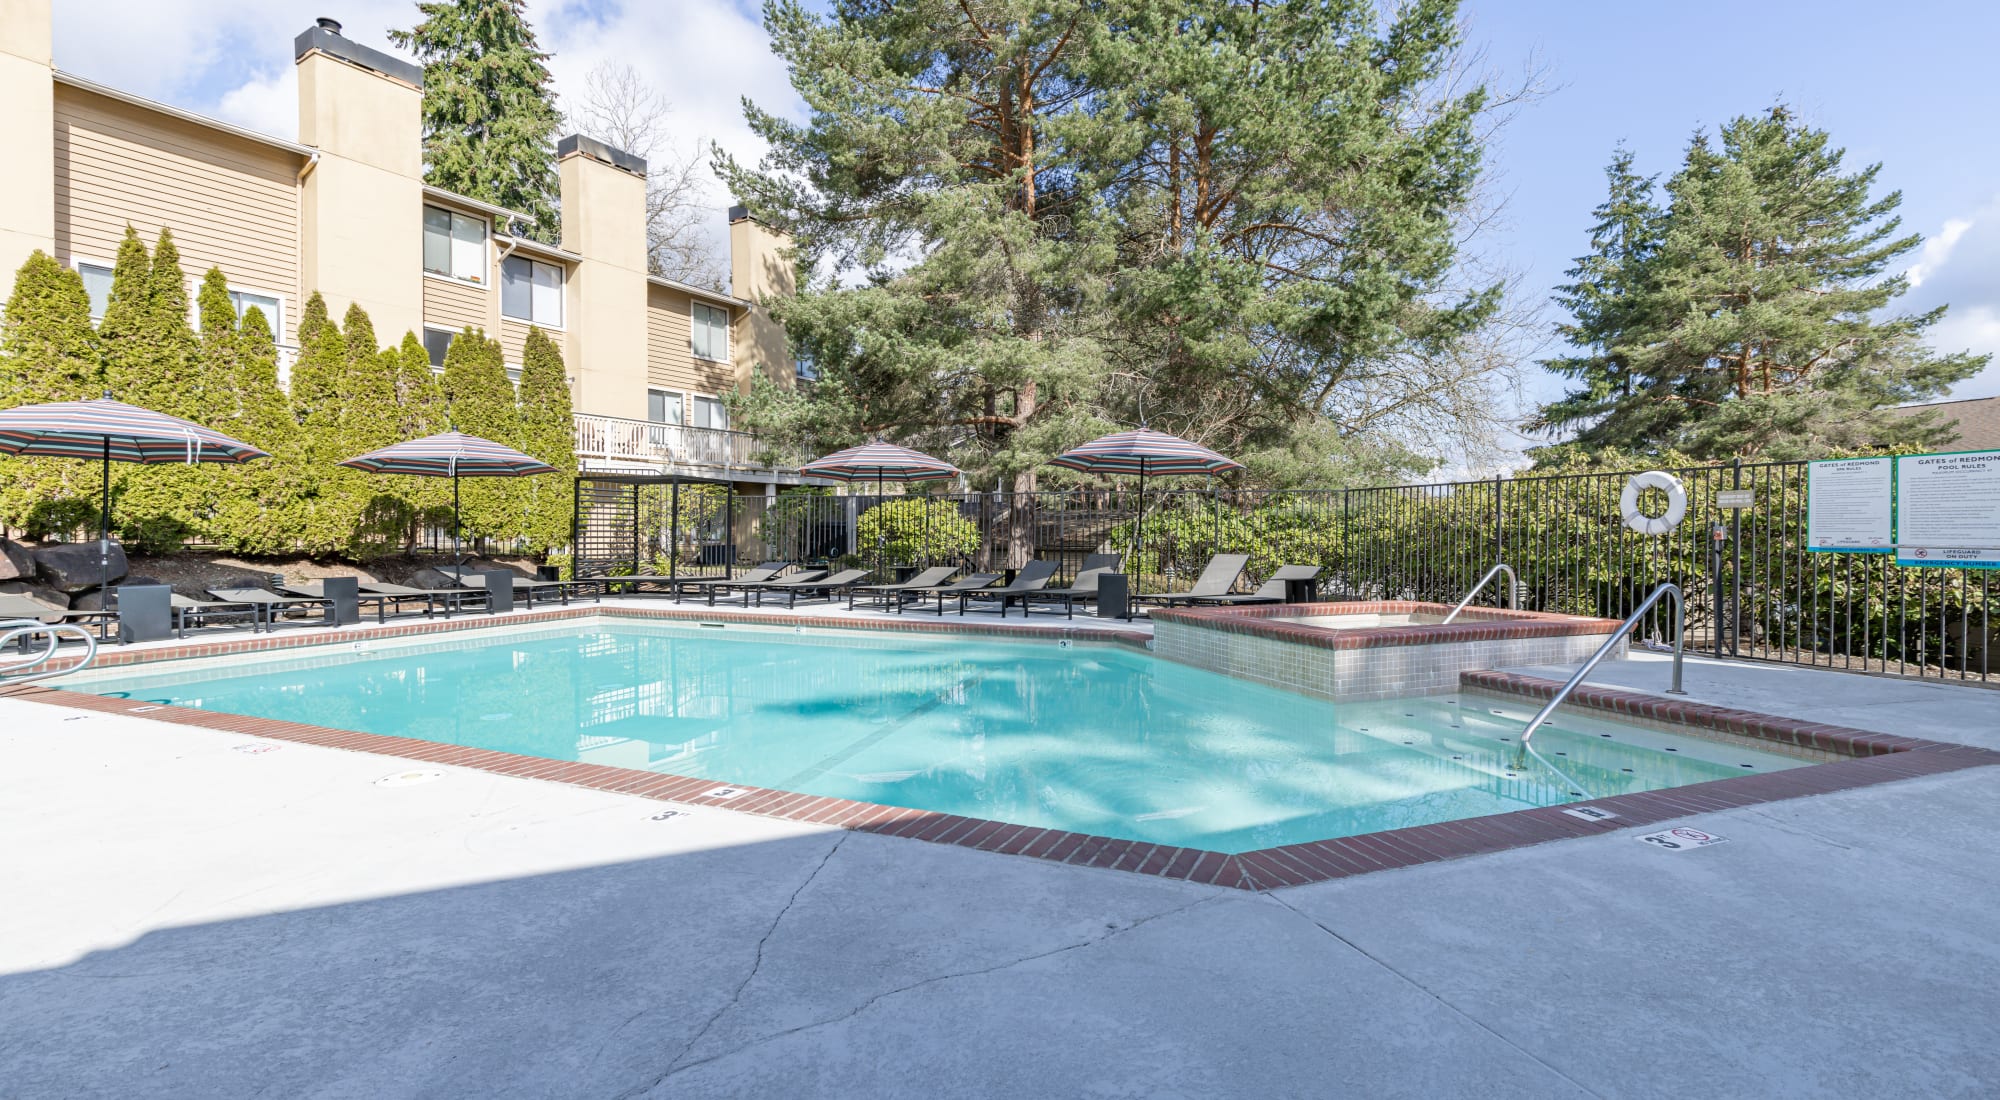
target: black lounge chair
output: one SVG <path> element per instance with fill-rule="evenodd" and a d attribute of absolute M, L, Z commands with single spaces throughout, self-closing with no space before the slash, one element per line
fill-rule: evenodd
<path fill-rule="evenodd" d="M 301 610 L 316 607 L 324 607 L 324 625 L 333 625 L 333 601 L 322 597 L 284 596 L 259 588 L 222 588 L 212 587 L 206 590 L 219 601 L 253 606 L 261 617 L 266 630 L 274 629 L 278 614 L 285 610 Z"/>
<path fill-rule="evenodd" d="M 1097 597 L 1098 580 L 1105 573 L 1117 572 L 1122 566 L 1122 555 L 1115 553 L 1100 553 L 1087 556 L 1072 583 L 1066 588 L 1045 588 L 1028 593 L 1022 600 L 1024 616 L 1032 613 L 1035 601 L 1062 602 L 1066 616 L 1072 618 L 1076 602 L 1094 602 Z"/>
<path fill-rule="evenodd" d="M 528 577 L 512 570 L 506 570 L 515 593 L 521 596 L 527 608 L 532 609 L 538 597 L 545 600 L 554 595 L 562 605 L 567 605 L 573 594 L 581 594 L 585 589 L 594 588 L 593 599 L 602 595 L 603 587 L 599 581 L 592 579 L 581 581 L 545 581 Z M 483 595 L 487 595 L 485 572 L 461 571 L 454 574 L 447 570 L 447 575 L 455 575 L 461 586 L 479 591 Z M 489 599 L 489 609 L 493 602 Z"/>
<path fill-rule="evenodd" d="M 716 591 L 747 584 L 758 584 L 773 580 L 789 568 L 791 563 L 786 561 L 767 561 L 737 576 L 668 579 L 669 589 L 677 603 L 686 594 L 707 592 L 709 605 L 713 605 Z M 663 578 L 650 577 L 645 579 L 656 581 Z"/>
<path fill-rule="evenodd" d="M 998 599 L 997 607 L 1004 619 L 1008 607 L 1017 600 L 1023 603 L 1025 616 L 1025 603 L 1030 594 L 1046 589 L 1060 563 L 1043 559 L 1035 559 L 1028 562 L 1019 572 L 1013 581 L 999 587 L 968 590 L 958 593 L 959 614 L 963 616 L 968 608 L 968 601 Z"/>
<path fill-rule="evenodd" d="M 1320 566 L 1286 565 L 1279 568 L 1261 585 L 1252 593 L 1234 593 L 1217 596 L 1200 595 L 1188 597 L 1189 604 L 1208 605 L 1229 605 L 1284 602 L 1288 581 L 1314 581 L 1320 571 Z"/>
<path fill-rule="evenodd" d="M 468 599 L 487 603 L 485 590 L 466 587 L 439 589 L 427 589 L 383 582 L 361 582 L 358 587 L 363 594 L 397 597 L 411 601 L 426 599 L 427 617 L 433 609 L 442 609 L 446 618 L 456 611 L 463 610 L 465 603 Z"/>
<path fill-rule="evenodd" d="M 1134 602 L 1153 602 L 1167 606 L 1188 602 L 1195 598 L 1228 595 L 1249 560 L 1248 554 L 1217 554 L 1212 557 L 1190 589 L 1182 592 L 1141 594 L 1133 597 Z"/>
<path fill-rule="evenodd" d="M 907 590 L 917 596 L 916 602 L 920 607 L 926 595 L 934 595 L 938 598 L 937 615 L 942 616 L 946 600 L 951 597 L 988 588 L 1002 577 L 996 573 L 976 573 L 958 581 L 947 584 L 913 588 Z M 899 611 L 903 605 L 898 602 Z"/>
<path fill-rule="evenodd" d="M 740 596 L 743 606 L 747 607 L 751 606 L 752 596 L 760 591 L 777 585 L 782 590 L 782 585 L 795 581 L 803 582 L 821 579 L 827 575 L 825 570 L 804 568 L 778 578 L 755 582 L 739 581 L 726 587 L 718 586 L 710 589 L 712 604 L 714 592 L 720 589 L 731 595 Z"/>
<path fill-rule="evenodd" d="M 222 617 L 247 616 L 254 634 L 260 629 L 261 613 L 255 605 L 225 600 L 202 600 L 171 593 L 169 597 L 170 615 L 177 639 L 185 639 L 188 627 L 192 625 L 198 628 L 206 626 L 211 618 Z"/>
<path fill-rule="evenodd" d="M 388 614 L 401 611 L 401 602 L 412 598 L 371 592 L 357 582 L 357 605 L 364 610 L 372 603 L 377 614 L 378 624 L 385 622 Z M 286 595 L 329 600 L 322 581 L 289 582 L 275 585 L 280 592 Z M 431 616 L 431 600 L 424 600 L 426 618 Z"/>
<path fill-rule="evenodd" d="M 100 640 L 108 638 L 110 626 L 117 621 L 117 612 L 113 610 L 76 610 L 55 607 L 23 594 L 15 593 L 0 593 L 0 620 L 34 620 L 50 626 L 61 625 L 87 626 L 95 623 Z M 23 646 L 28 641 L 24 635 Z"/>
<path fill-rule="evenodd" d="M 881 599 L 885 611 L 889 606 L 892 599 L 900 612 L 904 594 L 935 589 L 943 584 L 958 570 L 954 565 L 928 568 L 904 582 L 853 586 L 848 589 L 849 609 L 853 611 L 857 597 L 866 596 Z"/>
<path fill-rule="evenodd" d="M 761 605 L 765 593 L 784 593 L 787 597 L 787 608 L 795 607 L 800 592 L 820 592 L 829 600 L 833 599 L 838 591 L 851 590 L 871 574 L 867 569 L 848 569 L 829 575 L 814 574 L 809 577 L 787 578 L 754 586 L 750 591 L 754 593 L 757 606 Z"/>

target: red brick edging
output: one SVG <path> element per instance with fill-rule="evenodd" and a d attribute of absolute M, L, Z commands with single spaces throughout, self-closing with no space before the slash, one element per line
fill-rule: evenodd
<path fill-rule="evenodd" d="M 691 805 L 719 807 L 794 821 L 1247 890 L 1283 888 L 1666 821 L 1685 816 L 1999 763 L 2000 752 L 1810 723 L 1597 687 L 1580 688 L 1572 697 L 1582 707 L 1797 745 L 1866 755 L 1827 764 L 1592 800 L 1583 803 L 1618 815 L 1611 821 L 1582 820 L 1552 806 L 1232 854 L 1091 835 L 619 767 L 559 760 L 29 686 L 10 697 L 103 713 L 136 714 L 152 720 L 557 782 Z M 1560 686 L 1552 681 L 1501 673 L 1471 672 L 1461 676 L 1464 688 L 1528 698 L 1545 697 Z M 561 620 L 599 612 L 573 609 L 532 617 L 532 621 Z M 616 608 L 602 613 L 629 616 L 631 609 Z M 979 634 L 1000 631 L 995 624 L 978 627 Z M 643 611 L 635 617 L 677 617 Z"/>
<path fill-rule="evenodd" d="M 1619 621 L 1549 613 L 1468 606 L 1451 625 L 1427 624 L 1371 627 L 1337 628 L 1278 620 L 1297 616 L 1355 614 L 1445 614 L 1452 609 L 1447 605 L 1413 601 L 1359 601 L 1353 602 L 1158 609 L 1149 614 L 1155 622 L 1196 626 L 1223 632 L 1265 637 L 1332 650 L 1350 650 L 1445 643 L 1614 634 L 1623 626 Z"/>

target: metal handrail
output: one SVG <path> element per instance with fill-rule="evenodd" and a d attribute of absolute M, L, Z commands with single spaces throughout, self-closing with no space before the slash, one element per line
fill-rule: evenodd
<path fill-rule="evenodd" d="M 1508 578 L 1507 597 L 1509 609 L 1518 609 L 1518 578 L 1510 566 L 1504 563 L 1497 563 L 1477 582 L 1445 617 L 1440 625 L 1449 624 L 1478 594 L 1498 573 L 1505 572 Z"/>
<path fill-rule="evenodd" d="M 1684 596 L 1678 585 L 1668 582 L 1658 586 L 1653 591 L 1594 654 L 1574 673 L 1568 681 L 1529 722 L 1522 733 L 1521 742 L 1524 748 L 1536 731 L 1606 655 L 1610 653 L 1643 616 L 1665 595 L 1672 594 L 1676 615 L 1676 629 L 1673 652 L 1672 682 L 1668 694 L 1683 695 L 1683 663 L 1686 613 Z"/>
<path fill-rule="evenodd" d="M 92 663 L 97 653 L 97 639 L 82 626 L 72 623 L 47 624 L 33 619 L 0 620 L 0 652 L 4 652 L 6 645 L 18 639 L 45 633 L 50 639 L 47 650 L 32 658 L 15 665 L 0 668 L 0 687 L 7 687 L 79 671 Z M 85 651 L 80 661 L 62 669 L 34 672 L 55 656 L 61 643 L 60 634 L 71 633 L 85 642 Z"/>

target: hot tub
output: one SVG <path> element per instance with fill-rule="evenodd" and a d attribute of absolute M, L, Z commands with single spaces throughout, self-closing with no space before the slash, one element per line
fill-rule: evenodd
<path fill-rule="evenodd" d="M 1410 601 L 1359 601 L 1159 610 L 1152 612 L 1156 654 L 1185 664 L 1327 699 L 1376 699 L 1457 690 L 1461 671 L 1579 662 L 1619 632 L 1617 620 L 1469 606 L 1447 625 L 1448 605 Z M 1623 657 L 1623 639 L 1613 656 Z"/>

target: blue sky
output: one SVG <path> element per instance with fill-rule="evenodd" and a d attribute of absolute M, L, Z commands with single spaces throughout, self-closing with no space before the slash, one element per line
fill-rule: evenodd
<path fill-rule="evenodd" d="M 1903 191 L 1906 225 L 1927 237 L 1911 308 L 1950 302 L 1954 309 L 1933 342 L 1944 348 L 2000 351 L 2000 156 L 1993 140 L 2000 95 L 1989 56 L 2000 37 L 2000 3 L 1947 0 L 1860 3 L 1855 0 L 1465 0 L 1469 39 L 1503 80 L 1538 62 L 1547 68 L 1549 94 L 1522 109 L 1501 135 L 1490 159 L 1495 187 L 1506 199 L 1504 219 L 1479 242 L 1484 251 L 1521 275 L 1522 298 L 1542 302 L 1586 243 L 1590 209 L 1602 198 L 1602 167 L 1621 139 L 1636 152 L 1642 171 L 1669 174 L 1692 131 L 1783 100 L 1846 147 L 1852 165 L 1883 161 L 1882 185 Z M 386 47 L 385 28 L 414 21 L 411 0 L 343 0 L 339 4 L 249 0 L 57 0 L 56 64 L 88 77 L 287 137 L 296 131 L 289 41 L 317 15 L 332 12 L 358 41 Z M 605 61 L 631 64 L 674 101 L 673 129 L 687 141 L 711 137 L 744 156 L 758 152 L 736 106 L 741 95 L 773 108 L 795 103 L 747 0 L 530 0 L 561 89 Z M 1530 404 L 1560 392 L 1560 382 L 1529 369 L 1523 399 Z M 2000 395 L 2000 367 L 1993 367 L 1953 396 Z M 714 189 L 717 230 L 728 198 Z"/>

